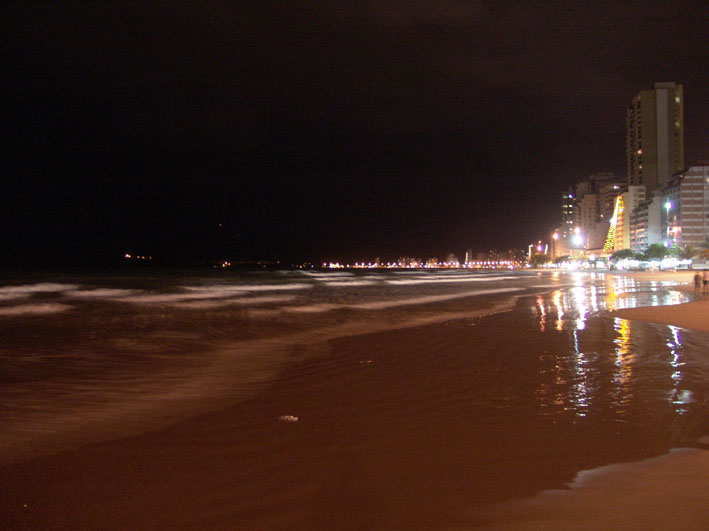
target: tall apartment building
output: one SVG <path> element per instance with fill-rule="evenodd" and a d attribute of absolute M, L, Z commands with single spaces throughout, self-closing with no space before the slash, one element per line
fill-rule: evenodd
<path fill-rule="evenodd" d="M 573 222 L 573 231 L 579 230 L 583 243 L 583 248 L 587 250 L 596 250 L 602 247 L 606 238 L 612 213 L 614 196 L 620 194 L 624 183 L 618 183 L 615 174 L 611 172 L 602 172 L 588 176 L 586 180 L 578 182 L 575 187 L 572 210 Z M 564 221 L 568 220 L 568 216 L 562 209 L 562 239 L 564 235 Z M 572 243 L 571 248 L 575 247 Z"/>
<path fill-rule="evenodd" d="M 647 197 L 651 197 L 654 191 L 663 188 L 673 174 L 684 170 L 683 111 L 683 86 L 673 82 L 655 83 L 653 90 L 643 90 L 634 97 L 626 112 L 626 155 L 628 186 L 645 185 Z"/>
<path fill-rule="evenodd" d="M 686 171 L 675 176 L 672 180 L 662 191 L 662 232 L 666 245 L 690 246 L 695 248 L 703 246 L 709 234 L 709 166 L 693 166 Z"/>
<path fill-rule="evenodd" d="M 554 250 L 556 254 L 554 257 L 566 255 L 570 254 L 571 242 L 574 227 L 575 211 L 575 192 L 574 187 L 570 187 L 567 191 L 562 193 L 561 198 L 561 224 L 558 230 L 558 239 L 554 245 Z"/>

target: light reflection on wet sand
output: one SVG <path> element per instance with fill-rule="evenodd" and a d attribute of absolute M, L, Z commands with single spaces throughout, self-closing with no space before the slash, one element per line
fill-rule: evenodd
<path fill-rule="evenodd" d="M 590 316 L 598 316 L 599 312 L 647 306 L 672 305 L 687 301 L 687 295 L 670 288 L 677 283 L 652 281 L 644 284 L 633 278 L 622 276 L 613 276 L 593 273 L 587 277 L 577 274 L 573 276 L 573 288 L 556 290 L 547 296 L 540 294 L 534 298 L 533 314 L 537 316 L 539 332 L 547 331 L 548 323 L 553 321 L 556 332 L 570 331 L 573 356 L 573 390 L 570 396 L 570 406 L 579 417 L 584 417 L 593 400 L 590 378 L 595 357 L 604 353 L 585 351 L 580 345 L 579 334 L 585 331 Z M 623 412 L 623 408 L 632 397 L 632 390 L 629 385 L 633 375 L 633 366 L 637 353 L 639 341 L 634 343 L 631 336 L 632 322 L 615 317 L 613 324 L 615 336 L 612 340 L 615 371 L 612 378 L 616 386 L 614 405 L 618 412 Z M 667 396 L 679 415 L 686 411 L 683 407 L 692 397 L 692 392 L 681 388 L 683 363 L 681 359 L 682 348 L 681 329 L 674 326 L 660 327 L 667 338 L 664 342 L 668 350 L 667 358 L 672 370 L 671 378 L 673 385 Z M 603 281 L 602 285 L 587 282 L 588 280 Z M 558 405 L 560 399 L 557 395 L 552 401 Z M 559 383 L 563 382 L 563 376 L 558 372 Z M 540 389 L 539 396 L 544 396 Z"/>

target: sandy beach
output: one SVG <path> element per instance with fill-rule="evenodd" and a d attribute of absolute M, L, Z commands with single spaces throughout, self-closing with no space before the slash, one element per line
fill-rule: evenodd
<path fill-rule="evenodd" d="M 300 357 L 282 372 L 268 390 L 239 404 L 134 437 L 112 440 L 2 468 L 0 510 L 8 529 L 462 529 L 481 527 L 508 529 L 697 529 L 709 522 L 705 477 L 709 471 L 709 453 L 700 449 L 682 449 L 658 457 L 659 446 L 643 445 L 643 433 L 628 433 L 625 447 L 598 449 L 598 442 L 617 433 L 597 434 L 597 442 L 580 430 L 568 442 L 575 451 L 564 457 L 552 444 L 563 429 L 554 420 L 533 430 L 535 441 L 518 440 L 520 417 L 478 418 L 473 426 L 462 421 L 484 401 L 493 401 L 513 412 L 517 396 L 539 394 L 523 372 L 513 376 L 511 387 L 497 390 L 494 378 L 472 391 L 467 384 L 481 368 L 469 364 L 469 348 L 494 353 L 496 332 L 481 330 L 485 321 L 507 330 L 510 315 L 504 314 L 463 322 L 436 323 L 331 341 L 328 357 Z M 674 306 L 632 309 L 613 312 L 614 317 L 709 331 L 709 299 Z M 528 353 L 536 360 L 549 345 L 532 343 L 531 336 L 509 334 L 508 342 L 515 357 Z M 638 274 L 644 279 L 691 281 L 691 273 Z M 495 434 L 491 440 L 478 438 L 482 432 Z M 446 373 L 435 371 L 446 360 Z M 502 363 L 494 371 L 509 371 Z M 609 458 L 623 465 L 607 465 Z"/>
<path fill-rule="evenodd" d="M 647 307 L 627 309 L 613 312 L 615 316 L 625 319 L 645 321 L 660 324 L 666 324 L 696 330 L 709 331 L 709 296 L 702 296 L 698 294 L 698 300 L 680 305 Z M 634 273 L 624 275 L 634 278 L 679 282 L 677 289 L 689 293 L 695 293 L 694 282 L 693 278 L 696 271 L 682 271 L 680 272 Z"/>

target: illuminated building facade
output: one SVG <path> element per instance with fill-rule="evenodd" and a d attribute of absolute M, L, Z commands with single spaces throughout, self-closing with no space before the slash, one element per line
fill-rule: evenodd
<path fill-rule="evenodd" d="M 575 216 L 574 214 L 575 208 L 575 193 L 572 187 L 566 192 L 562 193 L 561 200 L 561 225 L 556 233 L 559 235 L 555 246 L 557 253 L 556 257 L 570 254 L 571 242 L 571 238 L 573 233 Z"/>
<path fill-rule="evenodd" d="M 621 195 L 622 201 L 622 207 L 619 211 L 617 216 L 616 225 L 615 240 L 613 250 L 615 251 L 633 248 L 631 242 L 631 213 L 639 207 L 645 200 L 645 187 L 636 185 L 628 187 L 628 190 Z"/>
<path fill-rule="evenodd" d="M 691 167 L 686 171 L 676 175 L 662 191 L 662 226 L 663 242 L 668 246 L 672 245 L 698 247 L 703 246 L 709 234 L 709 165 Z"/>
<path fill-rule="evenodd" d="M 630 248 L 637 252 L 643 252 L 651 245 L 657 243 L 664 243 L 665 240 L 662 234 L 662 199 L 660 194 L 655 194 L 652 198 L 643 202 L 630 213 Z"/>
<path fill-rule="evenodd" d="M 618 183 L 614 173 L 610 172 L 602 172 L 590 176 L 576 185 L 574 201 L 574 220 L 573 229 L 583 240 L 583 249 L 587 250 L 600 251 L 604 245 L 608 230 L 610 218 L 612 214 L 615 198 L 621 191 L 623 185 Z M 573 237 L 571 248 L 574 248 Z"/>
<path fill-rule="evenodd" d="M 684 170 L 683 111 L 683 86 L 672 82 L 655 83 L 654 89 L 640 91 L 627 108 L 626 115 L 626 155 L 628 186 L 645 184 L 648 197 L 656 190 L 663 188 L 672 175 Z"/>

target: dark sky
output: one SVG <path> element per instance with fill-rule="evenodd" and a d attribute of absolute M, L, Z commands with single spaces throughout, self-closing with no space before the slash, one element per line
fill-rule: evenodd
<path fill-rule="evenodd" d="M 684 83 L 686 164 L 709 158 L 709 4 L 705 2 L 616 2 L 413 0 L 103 1 L 9 1 L 1 9 L 3 147 L 2 253 L 6 261 L 78 258 L 111 259 L 129 251 L 170 258 L 191 256 L 309 260 L 394 258 L 400 254 L 443 257 L 448 252 L 524 246 L 551 230 L 558 220 L 560 190 L 594 172 L 614 171 L 624 180 L 624 112 L 629 99 L 658 80 Z"/>

